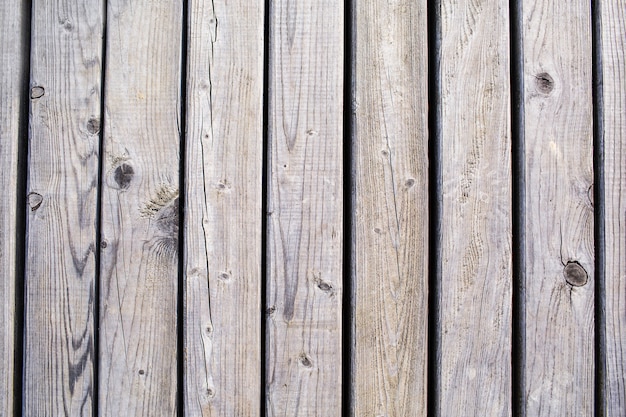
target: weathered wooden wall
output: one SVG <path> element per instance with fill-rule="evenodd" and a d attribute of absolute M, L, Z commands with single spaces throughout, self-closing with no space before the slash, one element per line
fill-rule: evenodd
<path fill-rule="evenodd" d="M 576 1 L 522 0 L 316 1 L 178 0 L 167 2 L 115 0 L 68 1 L 21 0 L 0 7 L 0 183 L 6 198 L 0 200 L 0 393 L 0 416 L 474 416 L 624 415 L 626 411 L 626 85 L 626 1 Z"/>

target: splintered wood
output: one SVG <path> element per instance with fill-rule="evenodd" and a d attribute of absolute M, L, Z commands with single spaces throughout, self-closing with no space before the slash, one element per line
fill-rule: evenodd
<path fill-rule="evenodd" d="M 175 416 L 178 385 L 177 376 L 177 354 L 179 194 L 181 73 L 182 1 L 158 3 L 147 0 L 132 1 L 110 0 L 107 9 L 107 48 L 102 174 L 102 227 L 100 291 L 99 416 Z"/>

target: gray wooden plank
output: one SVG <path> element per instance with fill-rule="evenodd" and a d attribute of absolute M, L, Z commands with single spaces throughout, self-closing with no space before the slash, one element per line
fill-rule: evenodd
<path fill-rule="evenodd" d="M 92 412 L 94 377 L 94 326 L 96 209 L 98 190 L 98 175 L 103 15 L 101 2 L 96 0 L 82 2 L 34 0 L 32 6 L 30 121 L 27 210 L 24 359 L 23 378 L 23 414 L 29 416 L 90 416 Z"/>
<path fill-rule="evenodd" d="M 267 415 L 272 416 L 339 416 L 341 410 L 342 328 L 341 324 L 342 284 L 342 119 L 344 2 L 340 0 L 305 0 L 297 2 L 276 0 L 270 9 L 269 136 L 270 173 L 269 178 L 268 260 L 267 383 Z"/>
<path fill-rule="evenodd" d="M 604 128 L 605 188 L 605 280 L 606 349 L 605 390 L 605 416 L 626 416 L 626 215 L 626 49 L 626 2 L 622 0 L 600 2 L 602 35 L 602 63 Z"/>
<path fill-rule="evenodd" d="M 172 416 L 176 414 L 177 372 L 177 323 L 180 133 L 179 128 L 181 69 L 182 0 L 168 2 L 109 0 L 108 5 L 103 168 L 100 333 L 99 416 Z"/>
<path fill-rule="evenodd" d="M 443 0 L 441 6 L 441 56 L 442 220 L 440 305 L 441 357 L 438 367 L 441 377 L 438 410 L 440 416 L 465 415 L 511 416 L 512 248 L 512 210 L 509 39 L 509 1 Z"/>
<path fill-rule="evenodd" d="M 358 0 L 355 4 L 354 80 L 353 127 L 354 228 L 353 233 L 353 328 L 354 336 L 352 374 L 353 390 L 351 412 L 353 416 L 426 416 L 426 394 L 428 303 L 428 92 L 426 1 L 402 1 L 394 3 Z"/>
<path fill-rule="evenodd" d="M 523 19 L 525 138 L 525 189 L 526 201 L 525 250 L 526 254 L 525 351 L 526 414 L 530 416 L 593 415 L 594 406 L 594 235 L 593 204 L 590 198 L 593 178 L 592 143 L 592 94 L 590 2 L 581 0 L 558 2 L 543 0 L 525 0 L 522 5 Z"/>
<path fill-rule="evenodd" d="M 261 409 L 261 271 L 263 120 L 263 73 L 264 3 L 260 1 L 193 0 L 189 4 L 188 86 L 186 161 L 185 260 L 185 326 L 184 407 L 186 416 L 259 416 Z"/>
<path fill-rule="evenodd" d="M 4 191 L 6 197 L 0 200 L 0 275 L 0 332 L 3 336 L 0 342 L 0 393 L 6 393 L 0 396 L 0 416 L 13 416 L 13 393 L 15 346 L 15 319 L 16 251 L 17 188 L 18 166 L 18 146 L 20 130 L 20 114 L 23 71 L 23 55 L 27 49 L 22 40 L 24 18 L 22 1 L 17 1 L 10 5 L 5 3 L 0 9 L 0 82 L 0 167 L 0 189 Z"/>

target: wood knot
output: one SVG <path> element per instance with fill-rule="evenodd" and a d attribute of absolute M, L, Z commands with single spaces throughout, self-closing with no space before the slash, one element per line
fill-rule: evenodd
<path fill-rule="evenodd" d="M 415 179 L 411 178 L 410 178 L 405 181 L 405 186 L 408 188 L 410 188 L 414 186 L 415 184 Z"/>
<path fill-rule="evenodd" d="M 578 287 L 582 286 L 586 284 L 588 280 L 588 275 L 586 271 L 579 262 L 575 261 L 569 261 L 564 268 L 564 276 L 566 280 L 570 285 Z"/>
<path fill-rule="evenodd" d="M 27 197 L 28 205 L 30 206 L 31 210 L 32 211 L 36 211 L 41 205 L 43 201 L 43 196 L 38 193 L 34 192 L 30 192 Z"/>
<path fill-rule="evenodd" d="M 88 120 L 87 125 L 87 130 L 90 134 L 95 135 L 99 133 L 100 131 L 100 119 L 95 117 L 93 117 Z"/>
<path fill-rule="evenodd" d="M 114 172 L 114 180 L 118 187 L 123 190 L 128 189 L 132 180 L 134 176 L 134 170 L 132 166 L 126 163 L 123 163 L 117 167 Z"/>
<path fill-rule="evenodd" d="M 300 354 L 298 359 L 300 364 L 306 368 L 312 368 L 313 366 L 313 364 L 310 358 L 309 358 L 304 352 Z"/>
<path fill-rule="evenodd" d="M 554 80 L 548 73 L 544 72 L 535 76 L 535 83 L 538 91 L 544 94 L 549 94 L 553 91 L 554 87 Z"/>
<path fill-rule="evenodd" d="M 44 87 L 40 86 L 35 86 L 31 88 L 31 99 L 36 99 L 40 98 L 45 95 L 45 91 Z"/>

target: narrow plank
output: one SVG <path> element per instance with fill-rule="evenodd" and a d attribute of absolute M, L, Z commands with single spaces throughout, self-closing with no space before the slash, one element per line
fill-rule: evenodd
<path fill-rule="evenodd" d="M 0 7 L 0 47 L 0 164 L 0 189 L 4 190 L 5 196 L 0 202 L 0 239 L 2 243 L 0 250 L 0 332 L 3 336 L 0 342 L 0 393 L 6 393 L 0 396 L 0 416 L 13 416 L 14 405 L 13 401 L 15 345 L 15 318 L 16 250 L 17 188 L 18 166 L 18 146 L 20 130 L 20 103 L 23 73 L 22 63 L 24 51 L 27 50 L 22 38 L 24 19 L 22 2 L 18 1 L 10 6 L 6 5 Z"/>
<path fill-rule="evenodd" d="M 177 322 L 180 134 L 179 127 L 181 66 L 182 0 L 166 2 L 109 0 L 108 5 L 103 169 L 100 335 L 99 416 L 172 416 L 176 414 L 177 372 Z"/>
<path fill-rule="evenodd" d="M 626 177 L 626 1 L 601 1 L 602 42 L 603 96 L 604 107 L 605 203 L 606 257 L 605 272 L 606 350 L 605 389 L 606 393 L 605 414 L 608 417 L 626 416 Z"/>
<path fill-rule="evenodd" d="M 512 252 L 512 208 L 509 41 L 509 1 L 443 0 L 441 6 L 441 75 L 442 195 L 442 278 L 439 297 L 440 301 L 441 361 L 439 365 L 441 390 L 437 409 L 440 416 L 457 415 L 461 409 L 464 415 L 510 416 L 511 412 Z"/>
<path fill-rule="evenodd" d="M 261 271 L 263 119 L 263 73 L 264 5 L 262 1 L 197 0 L 189 2 L 188 89 L 186 163 L 185 260 L 185 327 L 184 404 L 186 416 L 259 416 L 261 409 Z"/>
<path fill-rule="evenodd" d="M 26 248 L 24 362 L 23 375 L 23 414 L 30 416 L 92 416 L 94 376 L 94 332 L 96 208 L 98 191 L 98 177 L 103 19 L 102 2 L 95 0 L 82 2 L 34 0 L 32 4 L 30 133 L 27 190 L 27 225 Z"/>
<path fill-rule="evenodd" d="M 428 299 L 428 78 L 426 2 L 404 0 L 392 3 L 360 0 L 355 3 L 354 83 L 353 122 L 353 171 L 354 185 L 353 208 L 353 309 L 354 355 L 352 369 L 353 390 L 351 416 L 426 416 L 426 398 Z"/>
<path fill-rule="evenodd" d="M 339 416 L 341 408 L 342 328 L 341 324 L 342 282 L 342 119 L 344 2 L 340 0 L 306 0 L 300 1 L 276 0 L 270 10 L 269 135 L 270 175 L 268 235 L 267 333 L 267 415 L 272 416 Z"/>
<path fill-rule="evenodd" d="M 522 5 L 523 19 L 525 138 L 525 167 L 526 223 L 525 227 L 526 277 L 525 353 L 526 411 L 527 416 L 592 415 L 594 408 L 594 238 L 593 204 L 590 198 L 593 179 L 592 137 L 591 22 L 590 2 L 581 0 L 558 2 L 546 0 L 525 0 Z"/>

